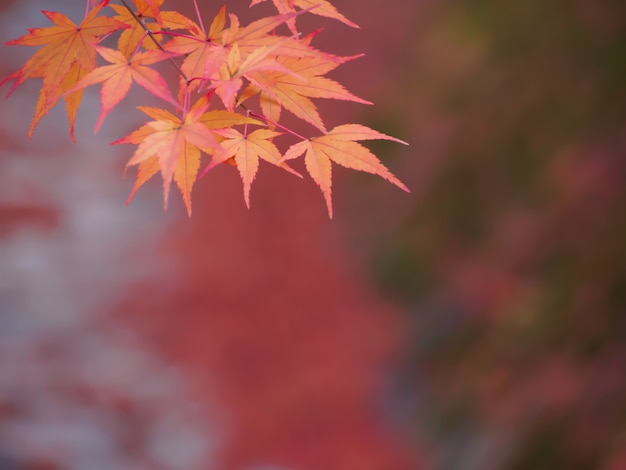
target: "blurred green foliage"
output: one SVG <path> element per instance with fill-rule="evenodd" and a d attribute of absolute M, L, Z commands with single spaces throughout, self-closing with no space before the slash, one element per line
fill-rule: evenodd
<path fill-rule="evenodd" d="M 412 86 L 402 91 L 409 96 L 436 96 L 434 112 L 453 123 L 435 178 L 402 226 L 380 246 L 372 265 L 384 291 L 405 305 L 414 324 L 413 351 L 405 365 L 403 391 L 415 411 L 408 421 L 435 450 L 436 469 L 618 469 L 626 466 L 626 158 L 626 2 L 605 0 L 568 2 L 476 0 L 471 2 L 444 1 L 423 39 L 427 46 L 414 48 Z"/>

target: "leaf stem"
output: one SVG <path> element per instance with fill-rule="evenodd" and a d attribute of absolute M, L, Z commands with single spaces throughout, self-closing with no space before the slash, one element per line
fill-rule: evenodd
<path fill-rule="evenodd" d="M 308 141 L 309 139 L 282 125 L 277 122 L 275 122 L 268 118 L 263 115 L 254 112 L 249 110 L 242 104 L 240 106 L 244 108 L 250 116 L 256 117 L 261 119 L 275 126 L 296 137 L 304 141 Z"/>
<path fill-rule="evenodd" d="M 145 39 L 147 35 L 145 31 L 141 39 L 137 44 L 136 48 L 135 49 L 132 53 L 128 60 L 129 60 L 129 63 L 134 58 L 136 54 L 140 51 L 143 40 Z"/>
<path fill-rule="evenodd" d="M 206 37 L 206 33 L 201 14 L 200 13 L 198 5 L 197 0 L 193 0 L 194 5 L 195 9 L 198 19 L 200 26 L 204 36 Z"/>

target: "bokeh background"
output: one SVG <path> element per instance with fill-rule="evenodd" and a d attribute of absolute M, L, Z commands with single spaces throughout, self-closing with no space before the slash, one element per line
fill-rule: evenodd
<path fill-rule="evenodd" d="M 139 89 L 111 114 L 96 137 L 91 132 L 99 111 L 98 86 L 88 92 L 77 123 L 78 144 L 71 144 L 61 106 L 44 118 L 30 141 L 25 138 L 38 93 L 38 83 L 26 83 L 0 107 L 0 469 L 313 470 L 445 470 L 626 469 L 626 3 L 620 0 L 525 1 L 499 0 L 415 0 L 399 2 L 339 0 L 332 2 L 362 30 L 314 17 L 301 19 L 303 31 L 325 27 L 314 44 L 339 55 L 367 54 L 332 75 L 355 93 L 376 103 L 371 107 L 338 102 L 321 103 L 328 126 L 357 121 L 410 142 L 410 146 L 373 142 L 372 149 L 413 191 L 408 196 L 377 177 L 336 169 L 334 194 L 335 218 L 329 221 L 316 186 L 263 165 L 252 192 L 252 210 L 246 211 L 236 170 L 219 167 L 196 185 L 193 218 L 187 217 L 179 197 L 164 214 L 157 179 L 142 188 L 128 207 L 123 204 L 133 184 L 133 175 L 122 178 L 123 166 L 133 149 L 107 145 L 139 125 L 144 117 L 133 108 L 151 98 Z M 0 1 L 0 39 L 3 43 L 47 22 L 40 9 L 59 10 L 80 22 L 85 2 Z M 31 48 L 1 47 L 0 75 L 5 76 L 22 66 Z M 247 21 L 273 10 L 269 4 L 248 11 L 244 3 L 227 7 Z M 191 2 L 167 2 L 192 16 Z M 208 18 L 222 5 L 202 2 Z"/>

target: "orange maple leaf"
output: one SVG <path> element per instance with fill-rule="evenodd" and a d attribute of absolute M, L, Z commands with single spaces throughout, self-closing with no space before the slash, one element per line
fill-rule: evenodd
<path fill-rule="evenodd" d="M 197 145 L 193 139 L 186 139 L 185 146 L 178 146 L 181 151 L 178 156 L 174 155 L 175 163 L 173 178 L 181 193 L 189 216 L 191 215 L 192 209 L 191 191 L 196 180 L 201 162 L 201 150 L 207 153 L 213 153 L 213 148 Z M 222 110 L 205 111 L 208 107 L 208 98 L 202 97 L 195 103 L 190 112 L 191 116 L 191 121 L 195 120 L 194 129 L 202 135 L 209 133 L 209 139 L 214 138 L 210 133 L 210 129 L 221 129 L 242 124 L 261 124 L 258 120 L 238 114 Z M 182 120 L 168 111 L 159 108 L 147 107 L 138 108 L 156 121 L 154 121 L 144 125 L 124 138 L 113 143 L 126 143 L 140 145 L 149 137 L 158 133 L 159 129 L 155 127 L 152 122 L 165 121 L 166 123 L 183 124 Z M 129 203 L 139 188 L 161 170 L 165 185 L 167 176 L 163 173 L 160 154 L 155 150 L 151 156 L 139 162 L 137 176 L 135 184 L 127 201 Z M 131 159 L 127 165 L 134 164 Z M 164 203 L 167 204 L 167 195 Z"/>
<path fill-rule="evenodd" d="M 310 11 L 358 27 L 345 18 L 326 0 L 272 0 L 280 13 L 241 27 L 237 15 L 229 14 L 230 24 L 226 28 L 226 13 L 223 7 L 205 32 L 201 19 L 198 24 L 178 12 L 160 11 L 165 0 L 132 0 L 135 11 L 126 0 L 122 0 L 123 6 L 110 5 L 118 16 L 111 18 L 97 16 L 109 0 L 91 0 L 93 7 L 78 26 L 59 13 L 43 12 L 56 26 L 35 29 L 8 44 L 42 46 L 21 68 L 2 81 L 15 80 L 9 95 L 28 78 L 43 78 L 29 137 L 40 120 L 63 96 L 65 100 L 72 140 L 76 115 L 85 87 L 101 83 L 101 111 L 95 126 L 96 132 L 109 113 L 128 93 L 133 81 L 178 108 L 180 116 L 159 108 L 140 107 L 152 120 L 115 143 L 131 143 L 138 146 L 126 166 L 139 166 L 138 173 L 129 201 L 140 186 L 157 173 L 161 173 L 164 186 L 164 205 L 166 209 L 172 180 L 176 182 L 191 216 L 191 190 L 198 176 L 203 153 L 213 157 L 201 176 L 219 163 L 227 162 L 237 167 L 243 181 L 245 203 L 250 208 L 250 190 L 262 159 L 297 175 L 285 162 L 303 154 L 307 171 L 322 190 L 331 217 L 332 162 L 350 168 L 377 174 L 403 189 L 409 191 L 369 150 L 356 141 L 372 139 L 400 140 L 356 124 L 338 126 L 328 133 L 312 99 L 329 98 L 370 104 L 325 75 L 341 64 L 356 57 L 339 57 L 316 50 L 310 44 L 315 32 L 303 37 L 296 33 L 294 18 Z M 176 54 L 185 54 L 181 67 L 173 62 L 181 77 L 178 101 L 174 100 L 165 81 L 151 66 Z M 302 137 L 278 123 L 283 108 L 322 131 L 324 135 L 310 139 Z M 303 140 L 290 147 L 283 157 L 273 141 L 279 134 L 277 127 Z M 251 111 L 245 116 L 234 112 L 234 106 L 259 93 L 262 115 Z M 97 45 L 106 35 L 123 28 L 116 50 Z M 211 94 L 217 94 L 227 111 L 208 111 Z M 192 90 L 211 91 L 190 107 Z M 232 126 L 254 124 L 265 128 L 240 132 Z M 285 36 L 274 31 L 282 24 L 287 24 L 294 34 Z M 96 68 L 96 54 L 110 63 Z M 186 30 L 184 34 L 172 33 L 172 29 Z M 252 0 L 251 6 L 266 1 Z M 249 116 L 261 117 L 261 123 Z"/>
<path fill-rule="evenodd" d="M 104 47 L 94 46 L 99 55 L 112 64 L 99 67 L 92 71 L 80 80 L 69 92 L 102 82 L 101 97 L 101 112 L 93 130 L 97 131 L 108 114 L 127 94 L 133 81 L 154 95 L 176 106 L 177 103 L 172 96 L 165 81 L 160 74 L 148 66 L 160 61 L 168 59 L 173 55 L 157 50 L 153 50 L 135 53 L 130 59 L 126 58 L 122 52 Z"/>
<path fill-rule="evenodd" d="M 261 91 L 261 106 L 266 117 L 274 121 L 279 121 L 281 107 L 285 108 L 301 119 L 305 120 L 322 131 L 326 132 L 325 126 L 319 114 L 315 105 L 309 98 L 326 98 L 353 101 L 365 104 L 372 104 L 371 102 L 360 98 L 347 91 L 342 85 L 331 79 L 322 76 L 344 62 L 360 56 L 332 59 L 316 57 L 279 57 L 276 62 L 292 73 L 286 73 L 280 70 L 265 71 L 261 73 L 253 72 L 249 73 L 245 76 Z"/>
<path fill-rule="evenodd" d="M 349 20 L 336 9 L 331 3 L 326 0 L 272 0 L 277 10 L 282 14 L 286 14 L 295 11 L 295 7 L 298 7 L 303 10 L 308 10 L 312 13 L 321 16 L 338 20 L 345 24 L 355 28 L 360 28 L 357 24 Z M 297 31 L 295 25 L 295 19 L 289 19 L 287 23 L 291 31 L 296 35 Z M 267 1 L 265 0 L 252 0 L 250 6 L 251 7 L 255 5 Z"/>
<path fill-rule="evenodd" d="M 233 111 L 235 104 L 235 97 L 243 83 L 242 77 L 247 77 L 254 72 L 263 73 L 270 71 L 277 71 L 303 81 L 304 79 L 281 64 L 272 55 L 280 45 L 280 42 L 267 47 L 260 47 L 248 54 L 244 61 L 242 59 L 239 47 L 236 41 L 231 48 L 226 61 L 210 78 L 211 88 L 214 88 L 217 95 L 221 98 L 224 105 L 228 110 Z"/>
<path fill-rule="evenodd" d="M 70 91 L 70 87 L 89 72 L 76 61 L 70 68 L 58 91 L 59 97 L 55 97 L 53 105 L 49 107 L 45 106 L 50 97 L 46 93 L 46 84 L 49 79 L 47 75 L 43 75 L 43 81 L 44 85 L 40 90 L 34 116 L 29 129 L 28 136 L 31 137 L 35 127 L 38 122 L 60 98 L 62 96 L 64 98 L 65 106 L 69 119 L 69 130 L 72 140 L 76 142 L 74 135 L 75 118 L 78 109 L 82 100 L 83 90 Z"/>
<path fill-rule="evenodd" d="M 216 132 L 226 139 L 221 142 L 224 152 L 213 157 L 211 162 L 201 176 L 214 167 L 234 156 L 235 163 L 238 169 L 244 185 L 244 199 L 247 207 L 250 208 L 250 189 L 259 167 L 259 158 L 280 167 L 301 178 L 300 174 L 281 161 L 281 153 L 272 141 L 273 138 L 282 134 L 268 129 L 258 129 L 245 135 L 234 129 L 225 129 Z"/>
<path fill-rule="evenodd" d="M 239 50 L 240 57 L 244 62 L 248 55 L 255 52 L 261 47 L 271 47 L 273 52 L 302 56 L 307 55 L 306 50 L 314 51 L 305 44 L 300 44 L 296 41 L 291 41 L 288 45 L 286 38 L 273 36 L 268 34 L 290 18 L 294 18 L 298 13 L 263 18 L 241 28 L 237 15 L 229 14 L 230 24 L 226 29 L 226 13 L 223 7 L 213 20 L 208 31 L 204 32 L 196 23 L 188 19 L 185 27 L 189 30 L 190 35 L 178 35 L 174 37 L 164 45 L 164 49 L 186 55 L 181 68 L 184 75 L 181 82 L 187 81 L 186 93 L 188 93 L 210 79 L 232 56 L 232 48 L 236 46 Z"/>
<path fill-rule="evenodd" d="M 133 156 L 127 163 L 127 167 L 139 164 L 156 156 L 164 185 L 164 207 L 167 208 L 169 190 L 178 162 L 181 158 L 186 159 L 194 159 L 200 155 L 193 151 L 189 152 L 189 145 L 193 146 L 209 154 L 223 152 L 222 148 L 211 131 L 200 119 L 208 106 L 208 103 L 193 107 L 182 119 L 166 111 L 157 109 L 153 115 L 150 108 L 139 107 L 147 114 L 157 118 L 138 130 L 142 132 L 142 138 Z M 137 143 L 137 132 L 113 143 Z"/>
<path fill-rule="evenodd" d="M 152 23 L 143 25 L 137 21 L 136 17 L 140 19 L 147 18 L 154 18 L 153 5 L 160 7 L 164 0 L 159 0 L 151 5 L 142 0 L 132 0 L 136 8 L 135 15 L 124 6 L 112 4 L 109 6 L 118 14 L 113 18 L 118 21 L 127 25 L 127 29 L 123 31 L 118 40 L 118 50 L 128 57 L 135 51 L 146 35 L 144 25 L 150 30 L 155 31 L 160 29 L 159 25 Z"/>
<path fill-rule="evenodd" d="M 2 81 L 0 85 L 11 78 L 15 80 L 9 95 L 20 85 L 29 78 L 44 78 L 41 91 L 29 133 L 30 138 L 37 123 L 66 93 L 68 89 L 72 88 L 85 73 L 96 68 L 96 54 L 93 44 L 97 44 L 103 36 L 126 26 L 111 18 L 98 16 L 103 4 L 98 4 L 89 12 L 78 26 L 65 16 L 56 12 L 42 11 L 57 26 L 29 29 L 28 34 L 6 43 L 11 45 L 43 46 L 25 64 L 22 68 Z M 74 141 L 73 129 L 77 111 L 82 95 L 77 93 L 72 96 L 65 96 L 67 113 L 70 124 L 70 134 Z"/>
<path fill-rule="evenodd" d="M 135 51 L 140 43 L 146 49 L 157 49 L 158 47 L 153 40 L 144 40 L 147 34 L 144 27 L 154 33 L 159 33 L 164 27 L 170 30 L 185 29 L 189 20 L 183 15 L 175 11 L 161 11 L 159 10 L 165 0 L 153 0 L 150 4 L 144 0 L 132 0 L 136 8 L 134 13 L 128 10 L 125 6 L 112 4 L 110 6 L 117 14 L 114 19 L 129 26 L 121 34 L 118 40 L 118 45 L 117 49 L 129 58 Z M 160 17 L 161 23 L 147 22 L 146 20 L 158 21 Z M 152 37 L 160 42 L 157 35 Z"/>
<path fill-rule="evenodd" d="M 333 216 L 331 194 L 332 178 L 331 161 L 348 168 L 376 174 L 382 177 L 405 191 L 410 192 L 408 188 L 387 169 L 369 149 L 356 142 L 361 140 L 384 139 L 398 142 L 407 145 L 407 143 L 399 139 L 380 133 L 365 126 L 354 124 L 344 124 L 336 127 L 325 135 L 302 141 L 291 146 L 280 161 L 296 158 L 305 153 L 305 164 L 308 172 L 321 189 L 325 198 L 330 219 Z"/>
<path fill-rule="evenodd" d="M 227 56 L 227 52 L 222 43 L 222 36 L 226 19 L 225 7 L 222 8 L 211 23 L 208 31 L 204 31 L 200 26 L 190 19 L 186 19 L 185 29 L 189 31 L 190 35 L 175 36 L 163 46 L 165 50 L 180 54 L 186 54 L 181 69 L 185 76 L 181 78 L 181 83 L 187 87 L 181 86 L 181 91 L 189 93 L 200 85 L 203 79 L 207 78 L 225 62 Z"/>
<path fill-rule="evenodd" d="M 262 47 L 275 47 L 274 54 L 278 56 L 303 57 L 318 57 L 333 61 L 342 59 L 331 54 L 318 51 L 310 46 L 310 39 L 308 35 L 303 37 L 296 32 L 291 36 L 286 36 L 275 34 L 275 29 L 283 23 L 287 23 L 309 10 L 301 10 L 296 12 L 290 12 L 274 16 L 262 18 L 251 23 L 244 27 L 240 27 L 236 16 L 231 15 L 231 27 L 224 34 L 224 44 L 228 45 L 237 43 L 241 52 L 244 57 Z"/>

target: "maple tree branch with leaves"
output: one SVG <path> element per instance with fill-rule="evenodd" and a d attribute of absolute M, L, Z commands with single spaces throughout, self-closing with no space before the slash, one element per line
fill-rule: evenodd
<path fill-rule="evenodd" d="M 358 142 L 363 140 L 382 139 L 405 142 L 358 124 L 346 124 L 327 130 L 313 100 L 321 98 L 372 104 L 354 95 L 325 75 L 340 65 L 361 56 L 341 57 L 318 50 L 311 45 L 314 34 L 302 35 L 295 22 L 300 15 L 309 13 L 338 20 L 352 27 L 359 27 L 341 14 L 327 0 L 272 0 L 279 14 L 261 18 L 245 26 L 241 25 L 237 16 L 222 8 L 206 30 L 197 2 L 193 0 L 197 22 L 176 11 L 162 10 L 164 0 L 121 0 L 120 5 L 105 0 L 87 0 L 84 20 L 78 25 L 59 12 L 42 11 L 55 26 L 31 29 L 25 35 L 6 44 L 11 45 L 41 46 L 22 68 L 0 82 L 14 81 L 8 95 L 28 79 L 43 79 L 28 137 L 32 136 L 36 125 L 62 98 L 65 102 L 71 139 L 75 141 L 74 126 L 84 87 L 101 84 L 101 111 L 94 128 L 96 132 L 109 114 L 124 98 L 134 82 L 174 108 L 173 113 L 164 108 L 141 106 L 137 107 L 152 120 L 112 144 L 132 144 L 138 146 L 126 166 L 138 166 L 137 177 L 128 202 L 142 185 L 159 172 L 163 180 L 165 209 L 172 180 L 181 192 L 187 211 L 191 215 L 192 188 L 197 180 L 217 165 L 228 161 L 236 167 L 243 182 L 245 203 L 249 208 L 251 186 L 262 160 L 301 177 L 287 162 L 303 155 L 306 170 L 322 191 L 331 218 L 332 163 L 378 175 L 408 192 L 408 188 L 389 171 L 371 151 Z M 321 135 L 307 138 L 291 130 L 281 122 L 284 110 L 313 126 Z M 178 93 L 174 97 L 167 83 L 154 66 L 168 60 L 179 73 Z M 274 141 L 285 133 L 299 140 L 282 152 Z M 119 33 L 116 49 L 101 46 L 100 42 L 114 33 Z M 251 110 L 247 104 L 254 97 L 259 112 Z M 200 173 L 202 155 L 211 158 Z M 113 9 L 114 16 L 103 15 L 104 8 Z M 97 66 L 97 55 L 108 64 Z M 290 34 L 276 33 L 284 25 Z M 250 7 L 266 1 L 252 0 Z"/>

